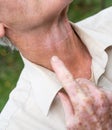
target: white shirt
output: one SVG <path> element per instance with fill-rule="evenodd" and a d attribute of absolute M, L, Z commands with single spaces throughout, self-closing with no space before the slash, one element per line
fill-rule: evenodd
<path fill-rule="evenodd" d="M 60 101 L 56 95 L 58 91 L 62 88 L 61 84 L 57 79 L 54 73 L 40 66 L 34 64 L 29 61 L 23 57 L 22 57 L 25 65 L 22 71 L 19 79 L 15 88 L 10 94 L 9 100 L 1 113 L 0 118 L 0 130 L 66 130 L 66 127 L 64 113 L 63 108 Z M 112 20 L 111 16 L 112 12 L 112 7 L 109 8 L 101 12 L 96 15 L 75 24 L 71 23 L 74 29 L 87 47 L 92 57 L 92 62 L 93 70 L 95 81 L 96 84 L 105 88 L 105 89 L 112 90 Z"/>

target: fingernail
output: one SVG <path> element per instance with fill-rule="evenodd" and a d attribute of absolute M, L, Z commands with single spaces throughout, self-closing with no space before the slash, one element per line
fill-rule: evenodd
<path fill-rule="evenodd" d="M 59 58 L 56 56 L 54 56 L 51 58 L 53 62 L 55 62 L 59 61 Z"/>

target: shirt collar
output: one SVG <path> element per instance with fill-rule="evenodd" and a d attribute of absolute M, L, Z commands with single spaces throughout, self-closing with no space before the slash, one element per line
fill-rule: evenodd
<path fill-rule="evenodd" d="M 102 11 L 101 11 L 95 15 L 94 15 L 75 24 L 71 22 L 71 24 L 81 39 L 88 49 L 92 57 L 92 63 L 94 76 L 96 84 L 97 84 L 99 78 L 105 71 L 106 66 L 108 61 L 108 56 L 106 52 L 106 49 L 111 46 L 112 46 L 112 18 L 111 20 L 110 16 L 112 12 L 112 7 L 110 7 L 106 9 Z"/>
<path fill-rule="evenodd" d="M 106 32 L 106 30 L 102 34 L 101 30 L 102 28 L 104 29 L 106 28 L 101 27 L 103 28 L 97 26 L 96 30 L 93 26 L 96 23 L 91 23 L 92 18 L 85 20 L 81 22 L 75 24 L 71 22 L 71 24 L 76 32 L 88 49 L 92 57 L 92 67 L 94 75 L 95 82 L 97 85 L 99 77 L 105 72 L 106 64 L 107 66 L 108 56 L 106 52 L 106 49 L 110 46 L 112 46 L 112 38 L 111 36 L 112 32 Z M 89 24 L 90 22 L 91 24 L 91 25 Z M 103 26 L 105 27 L 107 25 Z M 96 22 L 98 21 L 93 21 Z"/>
<path fill-rule="evenodd" d="M 31 61 L 29 61 L 21 55 L 25 65 L 24 69 L 27 74 L 26 74 L 29 81 L 30 81 L 33 93 L 34 100 L 35 100 L 42 112 L 46 115 L 48 114 L 49 110 L 50 107 L 54 98 L 58 92 L 62 87 L 60 82 L 57 79 L 55 74 L 51 71 L 45 68 L 30 62 Z"/>

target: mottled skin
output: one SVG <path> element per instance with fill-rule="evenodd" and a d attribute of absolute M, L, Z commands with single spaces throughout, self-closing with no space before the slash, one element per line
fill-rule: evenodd
<path fill-rule="evenodd" d="M 66 92 L 61 92 L 60 90 L 59 94 L 58 94 L 62 102 L 65 113 L 66 121 L 67 126 L 68 130 L 112 130 L 112 93 L 99 88 L 95 84 L 88 80 L 83 78 L 74 79 L 74 78 L 72 75 L 65 66 L 63 62 L 58 58 L 54 56 L 51 61 L 52 66 L 57 75 L 58 78 L 62 84 L 65 91 Z"/>

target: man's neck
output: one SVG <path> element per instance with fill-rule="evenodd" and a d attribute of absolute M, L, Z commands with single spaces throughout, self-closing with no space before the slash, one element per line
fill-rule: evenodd
<path fill-rule="evenodd" d="M 59 56 L 61 60 L 62 59 L 66 66 L 71 72 L 74 76 L 76 78 L 80 77 L 84 77 L 88 78 L 90 77 L 91 69 L 90 71 L 91 62 L 91 58 L 85 46 L 77 35 L 73 30 L 68 22 L 69 21 L 65 18 L 60 20 L 59 18 L 57 19 L 48 25 L 43 25 L 43 27 L 38 27 L 37 29 L 33 29 L 26 33 L 22 33 L 10 31 L 8 32 L 7 30 L 7 33 L 9 37 L 15 44 L 25 58 L 36 64 L 43 66 L 51 70 L 52 70 L 50 63 L 50 60 L 53 55 Z"/>

